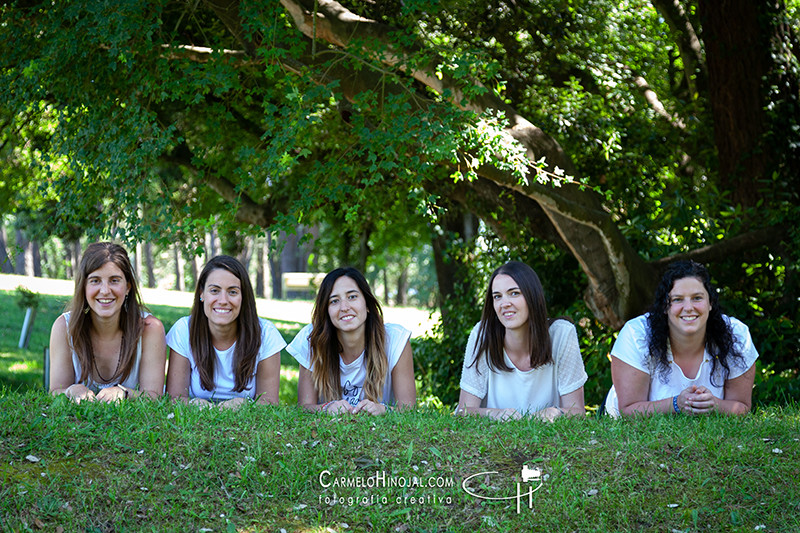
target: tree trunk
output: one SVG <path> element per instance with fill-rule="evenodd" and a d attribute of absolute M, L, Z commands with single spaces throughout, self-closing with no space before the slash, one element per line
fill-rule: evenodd
<path fill-rule="evenodd" d="M 145 274 L 143 271 L 143 246 L 141 242 L 137 242 L 135 246 L 134 256 L 133 261 L 133 268 L 134 268 L 140 284 L 141 285 L 145 283 Z"/>
<path fill-rule="evenodd" d="M 197 255 L 194 255 L 194 251 L 193 254 L 190 261 L 189 260 L 190 273 L 192 281 L 193 290 L 195 290 L 197 285 L 200 272 L 200 267 L 198 263 L 199 259 Z"/>
<path fill-rule="evenodd" d="M 7 247 L 7 238 L 5 226 L 0 222 L 0 272 L 6 274 L 12 274 L 15 272 L 13 263 L 11 258 L 9 257 Z"/>
<path fill-rule="evenodd" d="M 173 258 L 175 265 L 175 274 L 176 278 L 175 282 L 174 289 L 178 291 L 185 291 L 184 272 L 184 262 L 180 247 L 177 243 L 173 247 Z"/>
<path fill-rule="evenodd" d="M 250 272 L 250 265 L 254 250 L 253 238 L 249 236 L 245 236 L 243 239 L 243 245 L 241 250 L 237 257 L 237 258 L 242 264 L 245 268 L 246 271 Z"/>
<path fill-rule="evenodd" d="M 31 245 L 31 249 L 33 274 L 36 277 L 42 277 L 42 259 L 41 254 L 40 245 L 38 241 L 32 241 Z"/>
<path fill-rule="evenodd" d="M 156 282 L 154 270 L 154 265 L 152 245 L 149 241 L 144 244 L 144 252 L 147 275 L 147 288 L 156 288 Z"/>
<path fill-rule="evenodd" d="M 368 261 L 372 251 L 371 247 L 369 245 L 369 240 L 373 229 L 371 224 L 367 224 L 359 237 L 359 252 L 356 267 L 360 271 L 366 276 Z"/>
<path fill-rule="evenodd" d="M 16 228 L 15 232 L 17 253 L 15 255 L 15 272 L 20 275 L 27 275 L 26 260 L 26 253 L 28 242 L 22 230 Z"/>
<path fill-rule="evenodd" d="M 735 205 L 752 206 L 759 200 L 759 180 L 767 178 L 768 170 L 774 167 L 769 160 L 770 152 L 763 143 L 767 122 L 764 115 L 765 95 L 760 86 L 771 68 L 770 45 L 771 31 L 767 3 L 762 0 L 699 0 L 698 5 L 706 54 L 709 79 L 709 94 L 714 121 L 715 143 L 718 151 L 721 188 L 732 191 L 731 199 Z"/>
<path fill-rule="evenodd" d="M 388 277 L 388 271 L 387 267 L 382 269 L 382 274 L 384 289 L 384 301 L 386 305 L 390 305 L 390 289 Z"/>
<path fill-rule="evenodd" d="M 403 268 L 398 277 L 397 283 L 397 287 L 396 306 L 408 306 L 408 264 L 404 264 Z"/>
<path fill-rule="evenodd" d="M 268 256 L 269 269 L 271 281 L 272 293 L 272 299 L 283 299 L 284 297 L 282 289 L 281 278 L 283 271 L 282 267 L 281 254 L 276 254 L 274 250 L 270 249 Z"/>
<path fill-rule="evenodd" d="M 263 298 L 267 298 L 266 289 L 267 285 L 268 256 L 266 257 L 265 243 L 260 239 L 257 239 L 254 251 L 256 267 L 255 292 L 257 297 Z"/>
<path fill-rule="evenodd" d="M 441 232 L 433 232 L 432 245 L 438 284 L 439 305 L 442 315 L 442 323 L 446 329 L 449 323 L 457 327 L 460 322 L 457 316 L 450 316 L 451 310 L 447 304 L 450 299 L 458 300 L 457 293 L 473 293 L 472 284 L 465 263 L 469 258 L 464 253 L 473 249 L 479 222 L 477 217 L 455 204 L 451 204 L 439 221 Z"/>
<path fill-rule="evenodd" d="M 73 276 L 77 277 L 76 273 L 77 274 L 80 270 L 80 263 L 82 256 L 82 248 L 80 239 L 76 239 L 72 244 L 73 248 Z"/>
<path fill-rule="evenodd" d="M 206 262 L 207 262 L 214 257 L 220 254 L 216 228 L 212 227 L 210 231 L 206 235 Z"/>

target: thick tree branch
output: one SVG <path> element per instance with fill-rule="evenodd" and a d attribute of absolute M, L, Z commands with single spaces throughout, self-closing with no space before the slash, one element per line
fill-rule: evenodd
<path fill-rule="evenodd" d="M 635 85 L 639 88 L 650 107 L 660 116 L 668 121 L 673 127 L 682 131 L 686 131 L 686 126 L 682 119 L 678 117 L 675 117 L 668 112 L 658 97 L 655 91 L 653 91 L 646 80 L 640 76 L 635 76 L 633 79 Z"/>
<path fill-rule="evenodd" d="M 240 222 L 266 228 L 274 224 L 279 211 L 270 199 L 263 203 L 258 203 L 245 193 L 236 190 L 235 185 L 226 178 L 207 172 L 193 164 L 193 157 L 190 147 L 184 142 L 174 148 L 170 154 L 161 158 L 166 161 L 173 164 L 177 164 L 187 169 L 200 178 L 221 197 L 235 206 L 235 219 Z"/>
<path fill-rule="evenodd" d="M 557 188 L 543 186 L 533 179 L 527 184 L 521 184 L 516 176 L 506 171 L 487 165 L 477 170 L 478 174 L 529 197 L 540 204 L 586 274 L 590 284 L 585 299 L 601 321 L 616 327 L 641 309 L 639 299 L 641 294 L 647 295 L 652 282 L 648 267 L 630 246 L 594 192 L 574 185 Z M 531 163 L 531 176 L 538 172 L 533 163 L 544 156 L 550 170 L 560 166 L 568 175 L 576 176 L 576 169 L 559 144 L 490 91 L 467 99 L 460 87 L 461 82 L 438 70 L 435 63 L 439 58 L 420 59 L 426 55 L 420 44 L 412 44 L 401 49 L 389 39 L 394 29 L 352 14 L 338 3 L 330 0 L 281 0 L 282 5 L 290 12 L 298 28 L 310 38 L 322 38 L 331 44 L 344 47 L 354 45 L 363 46 L 379 44 L 384 52 L 378 54 L 374 47 L 364 51 L 372 53 L 387 66 L 402 68 L 404 64 L 414 64 L 406 71 L 414 78 L 440 94 L 449 94 L 452 103 L 479 113 L 492 109 L 503 111 L 511 124 L 506 133 L 524 146 Z"/>
<path fill-rule="evenodd" d="M 650 263 L 660 270 L 670 263 L 677 260 L 692 260 L 704 263 L 712 263 L 723 260 L 746 251 L 765 246 L 775 246 L 788 236 L 788 227 L 783 226 L 779 227 L 768 227 L 755 230 L 719 241 L 684 253 L 676 254 L 656 260 Z"/>

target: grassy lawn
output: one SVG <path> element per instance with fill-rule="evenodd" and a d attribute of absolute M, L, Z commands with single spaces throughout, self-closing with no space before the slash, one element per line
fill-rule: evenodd
<path fill-rule="evenodd" d="M 503 531 L 796 531 L 800 529 L 800 493 L 797 489 L 800 410 L 796 407 L 760 409 L 744 418 L 666 416 L 618 421 L 591 417 L 548 424 L 529 420 L 500 422 L 423 410 L 378 418 L 316 415 L 286 406 L 271 408 L 249 405 L 238 411 L 205 410 L 166 402 L 129 402 L 117 405 L 76 404 L 38 392 L 6 393 L 0 396 L 0 531 L 50 530 L 102 532 L 141 531 L 376 531 L 409 532 L 498 530 Z M 541 469 L 541 481 L 520 479 L 523 466 Z M 468 484 L 472 493 L 504 500 L 480 499 L 463 491 L 462 482 L 477 474 Z M 539 489 L 516 504 L 517 482 L 523 494 Z"/>
<path fill-rule="evenodd" d="M 491 530 L 506 531 L 639 531 L 665 532 L 724 531 L 800 531 L 800 492 L 796 489 L 800 459 L 800 408 L 793 400 L 789 406 L 760 407 L 744 418 L 667 416 L 617 421 L 591 416 L 548 424 L 529 420 L 498 422 L 424 409 L 377 418 L 317 415 L 296 408 L 296 362 L 283 352 L 280 407 L 247 405 L 238 411 L 208 410 L 161 401 L 133 401 L 115 405 L 70 403 L 64 396 L 53 398 L 42 390 L 41 352 L 48 343 L 50 326 L 66 304 L 66 297 L 43 296 L 29 350 L 16 349 L 23 317 L 12 292 L 0 292 L 0 531 L 75 531 L 105 533 L 132 531 L 254 532 L 267 531 L 349 532 L 354 531 L 427 532 Z M 154 305 L 152 310 L 168 328 L 189 309 Z M 290 340 L 303 324 L 275 321 L 286 340 Z M 523 468 L 540 469 L 541 477 L 523 480 Z"/>

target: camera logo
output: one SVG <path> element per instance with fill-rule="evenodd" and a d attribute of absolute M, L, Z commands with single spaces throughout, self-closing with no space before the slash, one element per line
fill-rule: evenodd
<path fill-rule="evenodd" d="M 480 499 L 496 501 L 503 500 L 516 500 L 516 513 L 520 513 L 522 497 L 528 496 L 528 508 L 532 510 L 533 506 L 532 495 L 541 487 L 543 483 L 541 470 L 537 468 L 529 468 L 528 465 L 523 465 L 521 472 L 522 483 L 517 482 L 516 485 L 516 495 L 509 496 L 495 497 L 483 495 L 473 492 L 473 488 L 469 486 L 470 480 L 479 476 L 487 476 L 499 473 L 495 471 L 481 472 L 470 476 L 464 479 L 462 483 L 462 489 L 469 495 Z M 527 492 L 523 492 L 522 482 L 523 483 L 534 483 L 536 486 L 526 486 Z"/>

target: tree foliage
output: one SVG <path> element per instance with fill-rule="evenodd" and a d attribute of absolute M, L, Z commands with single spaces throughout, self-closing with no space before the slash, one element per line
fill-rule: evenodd
<path fill-rule="evenodd" d="M 508 243 L 529 249 L 531 237 L 571 256 L 583 275 L 584 299 L 598 320 L 614 328 L 641 311 L 664 264 L 678 255 L 720 264 L 720 281 L 741 283 L 753 263 L 764 282 L 762 295 L 797 283 L 797 237 L 789 223 L 797 218 L 799 125 L 796 3 L 726 0 L 724 9 L 706 0 L 631 0 L 441 1 L 223 0 L 191 2 L 126 0 L 53 3 L 20 0 L 2 6 L 0 81 L 4 162 L 1 191 L 11 208 L 47 209 L 51 232 L 68 232 L 71 225 L 128 239 L 157 236 L 165 241 L 190 238 L 212 224 L 264 228 L 321 222 L 360 238 L 367 230 L 389 245 L 402 217 L 417 215 L 412 236 L 454 203 L 473 213 Z M 760 312 L 787 314 L 787 302 L 778 297 Z"/>

